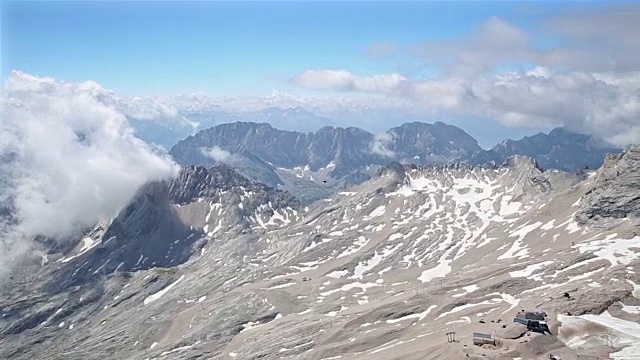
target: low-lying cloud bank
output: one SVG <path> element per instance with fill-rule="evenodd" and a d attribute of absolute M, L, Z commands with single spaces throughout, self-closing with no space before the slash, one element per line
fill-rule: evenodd
<path fill-rule="evenodd" d="M 636 4 L 606 6 L 581 10 L 573 8 L 563 13 L 541 19 L 534 29 L 526 30 L 497 17 L 492 17 L 466 35 L 452 38 L 427 41 L 402 49 L 394 44 L 384 43 L 383 53 L 400 52 L 411 56 L 433 74 L 427 79 L 412 79 L 396 73 L 360 75 L 343 69 L 309 69 L 292 77 L 288 83 L 305 89 L 338 91 L 351 95 L 375 94 L 416 104 L 424 113 L 435 112 L 445 118 L 455 116 L 471 116 L 498 120 L 500 124 L 512 127 L 542 127 L 565 126 L 571 130 L 593 135 L 619 146 L 640 142 L 640 59 L 637 55 L 640 51 L 640 6 Z M 381 44 L 373 44 L 370 52 L 379 53 Z M 553 43 L 557 45 L 542 47 L 539 43 Z"/>
<path fill-rule="evenodd" d="M 338 78 L 335 71 L 328 70 L 324 71 L 312 70 L 303 73 L 292 79 L 292 83 L 302 87 L 355 92 L 376 92 L 412 100 L 430 110 L 461 114 L 471 114 L 495 119 L 506 126 L 565 126 L 572 130 L 594 135 L 618 146 L 623 146 L 640 141 L 640 72 L 620 74 L 594 74 L 579 72 L 555 73 L 544 67 L 525 72 L 491 73 L 468 77 L 444 77 L 421 81 L 397 81 L 393 73 L 390 77 L 380 76 L 374 79 L 364 76 L 360 77 L 354 74 L 346 75 L 341 71 Z M 324 73 L 328 79 L 321 79 Z"/>
<path fill-rule="evenodd" d="M 100 219 L 113 217 L 125 206 L 140 187 L 150 181 L 170 178 L 180 169 L 166 154 L 136 138 L 124 115 L 103 100 L 108 92 L 95 82 L 73 83 L 60 82 L 50 78 L 37 77 L 14 71 L 6 82 L 0 104 L 0 172 L 3 184 L 0 196 L 3 205 L 0 209 L 2 222 L 0 232 L 0 273 L 8 268 L 8 264 L 31 247 L 33 238 L 38 235 L 54 238 L 62 238 L 78 235 L 80 231 L 95 224 Z"/>
<path fill-rule="evenodd" d="M 202 148 L 201 151 L 204 155 L 210 158 L 219 163 L 231 162 L 236 159 L 236 155 L 233 154 L 228 151 L 223 149 L 218 146 L 214 146 L 211 148 Z"/>

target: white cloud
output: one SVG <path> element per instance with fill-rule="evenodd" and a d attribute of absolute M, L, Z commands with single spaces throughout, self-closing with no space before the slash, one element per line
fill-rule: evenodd
<path fill-rule="evenodd" d="M 290 80 L 291 83 L 297 86 L 309 89 L 320 90 L 325 89 L 347 91 L 354 91 L 384 93 L 394 90 L 408 79 L 396 73 L 366 76 L 358 76 L 344 70 L 307 70 Z"/>
<path fill-rule="evenodd" d="M 435 78 L 424 81 L 407 81 L 397 84 L 396 88 L 388 87 L 381 92 L 406 99 L 419 105 L 426 111 L 441 111 L 460 114 L 467 113 L 495 119 L 508 126 L 538 126 L 563 125 L 578 131 L 593 134 L 621 147 L 640 140 L 637 136 L 640 126 L 640 72 L 596 74 L 581 72 L 558 73 L 546 68 L 538 68 L 526 72 L 486 73 L 463 77 L 459 76 Z"/>
<path fill-rule="evenodd" d="M 574 130 L 595 135 L 620 146 L 640 141 L 638 134 L 640 130 L 640 56 L 640 4 L 626 4 L 580 10 L 576 8 L 543 20 L 527 31 L 497 17 L 492 17 L 465 36 L 421 43 L 413 47 L 414 52 L 427 68 L 439 70 L 439 75 L 423 80 L 412 80 L 395 73 L 362 76 L 343 70 L 308 70 L 295 77 L 291 83 L 308 89 L 326 89 L 356 93 L 376 94 L 406 101 L 406 106 L 417 106 L 425 115 L 481 117 L 495 119 L 503 125 L 514 127 L 544 127 L 564 125 Z M 393 44 L 385 43 L 382 48 L 394 48 Z"/>
<path fill-rule="evenodd" d="M 388 146 L 393 140 L 393 134 L 388 132 L 384 132 L 376 135 L 372 141 L 370 147 L 371 153 L 379 155 L 384 157 L 391 158 L 395 157 L 395 152 L 391 150 Z"/>
<path fill-rule="evenodd" d="M 492 17 L 474 29 L 466 36 L 425 42 L 414 46 L 413 53 L 427 65 L 443 66 L 443 72 L 449 75 L 468 76 L 492 70 L 495 66 L 529 63 L 550 68 L 562 68 L 568 71 L 583 72 L 635 71 L 640 69 L 640 59 L 637 55 L 640 51 L 640 4 L 627 4 L 604 7 L 580 9 L 573 8 L 542 20 L 528 31 L 497 17 Z"/>
<path fill-rule="evenodd" d="M 367 93 L 362 96 L 353 92 L 346 92 L 338 94 L 304 95 L 274 91 L 270 94 L 259 96 L 230 96 L 214 97 L 201 94 L 193 96 L 186 95 L 167 100 L 181 112 L 185 112 L 187 117 L 193 114 L 213 114 L 207 118 L 215 119 L 215 123 L 245 120 L 244 114 L 258 112 L 271 107 L 277 107 L 283 109 L 294 109 L 299 107 L 316 115 L 328 119 L 321 123 L 314 121 L 306 121 L 302 123 L 292 124 L 289 118 L 287 121 L 267 120 L 274 126 L 284 129 L 304 131 L 315 131 L 325 125 L 342 126 L 359 126 L 374 132 L 383 131 L 394 125 L 399 118 L 405 121 L 425 120 L 424 110 L 415 106 L 415 102 L 409 99 L 398 97 L 393 97 L 372 93 Z M 208 126 L 212 126 L 214 122 L 207 122 Z"/>
<path fill-rule="evenodd" d="M 640 141 L 637 136 L 640 78 L 640 4 L 581 7 L 575 6 L 522 28 L 498 17 L 492 17 L 462 36 L 417 44 L 411 48 L 431 78 L 412 79 L 394 72 L 363 76 L 343 69 L 309 69 L 290 79 L 288 83 L 305 89 L 338 91 L 340 95 L 320 96 L 305 96 L 276 93 L 269 96 L 248 98 L 232 97 L 210 99 L 209 103 L 219 104 L 228 109 L 261 109 L 269 106 L 290 107 L 301 106 L 310 111 L 336 120 L 335 125 L 345 124 L 361 126 L 373 131 L 381 131 L 397 121 L 425 120 L 429 121 L 456 118 L 487 118 L 496 120 L 496 126 L 545 128 L 564 125 L 576 130 L 602 137 L 618 145 Z M 370 46 L 368 55 L 381 55 L 408 50 L 384 40 Z"/>
<path fill-rule="evenodd" d="M 541 30 L 561 40 L 561 45 L 540 53 L 539 63 L 549 67 L 560 66 L 576 71 L 600 72 L 613 71 L 619 71 L 623 72 L 640 70 L 640 59 L 637 55 L 640 51 L 640 4 L 636 3 L 614 4 L 603 7 L 571 9 L 570 11 L 547 18 L 540 25 Z"/>
<path fill-rule="evenodd" d="M 221 163 L 226 162 L 233 160 L 234 157 L 235 156 L 228 151 L 221 148 L 217 146 L 210 148 L 202 148 L 201 151 L 205 156 L 209 157 L 217 162 Z"/>
<path fill-rule="evenodd" d="M 74 83 L 58 82 L 50 78 L 41 78 L 14 71 L 5 85 L 1 106 L 0 171 L 8 183 L 3 195 L 11 198 L 16 222 L 5 226 L 1 241 L 2 248 L 0 264 L 6 264 L 9 259 L 30 246 L 29 240 L 37 235 L 60 238 L 77 235 L 78 231 L 95 224 L 99 219 L 112 217 L 129 202 L 136 191 L 147 182 L 173 176 L 179 168 L 166 155 L 135 137 L 123 114 L 102 101 L 111 93 L 94 82 Z"/>
<path fill-rule="evenodd" d="M 125 115 L 129 118 L 145 121 L 151 121 L 175 130 L 180 129 L 191 129 L 195 130 L 200 124 L 196 121 L 190 120 L 181 114 L 178 108 L 173 103 L 172 99 L 168 98 L 161 98 L 156 96 L 150 97 L 140 97 L 124 98 L 115 96 L 112 98 L 103 102 L 109 105 L 113 105 L 117 110 Z"/>

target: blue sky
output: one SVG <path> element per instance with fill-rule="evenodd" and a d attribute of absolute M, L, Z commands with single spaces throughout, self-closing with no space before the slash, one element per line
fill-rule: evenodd
<path fill-rule="evenodd" d="M 617 145 L 640 141 L 640 56 L 640 2 L 491 2 L 469 1 L 430 2 L 336 1 L 229 2 L 213 1 L 182 2 L 160 1 L 44 1 L 2 1 L 1 16 L 2 43 L 0 80 L 4 83 L 12 69 L 71 82 L 93 80 L 123 96 L 175 95 L 202 92 L 216 97 L 226 95 L 241 96 L 247 105 L 257 97 L 275 92 L 308 96 L 302 106 L 318 114 L 337 120 L 338 125 L 378 129 L 396 126 L 414 114 L 423 122 L 443 121 L 461 126 L 487 147 L 506 137 L 515 138 L 560 126 L 601 137 Z M 351 102 L 334 112 L 323 112 L 325 95 L 337 104 L 344 98 L 361 99 L 376 116 L 341 113 L 355 103 Z M 372 50 L 389 47 L 389 56 L 372 56 Z M 382 96 L 392 104 L 380 105 L 377 96 Z"/>
<path fill-rule="evenodd" d="M 369 1 L 311 2 L 297 1 L 265 2 L 112 2 L 84 1 L 4 2 L 2 6 L 2 76 L 4 80 L 11 69 L 19 69 L 29 73 L 71 81 L 94 80 L 120 93 L 141 95 L 158 93 L 167 94 L 202 91 L 214 94 L 258 94 L 276 89 L 285 91 L 289 89 L 282 80 L 310 68 L 339 68 L 363 74 L 395 71 L 414 76 L 411 59 L 379 60 L 366 56 L 366 50 L 372 43 L 387 41 L 401 45 L 460 36 L 491 16 L 513 21 L 524 28 L 529 27 L 535 18 L 560 7 L 558 3 L 542 3 L 527 5 L 511 2 L 498 3 L 464 2 L 444 3 L 410 2 L 406 3 Z"/>

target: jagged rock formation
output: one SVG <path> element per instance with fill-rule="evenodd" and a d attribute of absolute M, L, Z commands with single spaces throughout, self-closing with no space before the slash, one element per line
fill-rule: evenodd
<path fill-rule="evenodd" d="M 316 133 L 303 134 L 298 132 L 277 130 L 266 123 L 257 124 L 255 123 L 240 122 L 229 124 L 224 124 L 203 131 L 176 144 L 171 151 L 172 156 L 181 163 L 203 163 L 210 164 L 217 159 L 205 156 L 202 150 L 216 146 L 232 154 L 250 153 L 277 167 L 291 168 L 308 165 L 313 172 L 328 165 L 332 160 L 336 161 L 333 171 L 340 174 L 355 161 L 359 161 L 358 156 L 368 156 L 362 149 L 367 149 L 373 135 L 356 128 L 342 128 L 324 127 Z"/>
<path fill-rule="evenodd" d="M 291 168 L 308 166 L 313 173 L 323 168 L 331 167 L 330 176 L 339 178 L 363 166 L 384 164 L 391 159 L 413 159 L 416 164 L 443 163 L 467 157 L 480 149 L 476 140 L 457 127 L 438 122 L 434 124 L 410 123 L 391 129 L 381 138 L 358 128 L 324 127 L 314 133 L 304 133 L 278 130 L 265 123 L 260 124 L 243 122 L 219 125 L 203 131 L 180 142 L 172 149 L 171 153 L 177 161 L 186 164 L 210 163 L 216 160 L 204 154 L 202 150 L 216 146 L 232 154 L 252 153 L 275 167 Z"/>
<path fill-rule="evenodd" d="M 284 185 L 292 175 L 312 180 L 314 176 L 323 180 L 343 180 L 347 185 L 360 183 L 369 179 L 377 167 L 394 160 L 412 162 L 421 164 L 450 162 L 467 157 L 481 149 L 473 138 L 457 127 L 438 122 L 434 124 L 410 123 L 391 129 L 381 136 L 377 136 L 358 128 L 324 127 L 314 133 L 305 133 L 278 130 L 265 123 L 260 124 L 240 122 L 220 125 L 200 132 L 176 144 L 171 151 L 172 156 L 181 164 L 196 164 L 209 165 L 219 162 L 226 162 L 240 169 L 247 177 L 264 182 L 272 186 Z"/>
<path fill-rule="evenodd" d="M 429 164 L 440 164 L 469 158 L 472 154 L 481 150 L 477 141 L 463 130 L 455 126 L 439 122 L 431 124 L 416 122 L 402 124 L 401 126 L 392 128 L 386 132 L 392 138 L 387 142 L 387 147 L 393 154 L 392 158 L 407 162 L 424 165 Z"/>
<path fill-rule="evenodd" d="M 200 132 L 181 141 L 172 148 L 171 154 L 182 165 L 196 164 L 208 166 L 219 163 L 228 163 L 249 179 L 291 191 L 303 201 L 309 202 L 332 195 L 344 187 L 361 183 L 371 178 L 379 168 L 391 162 L 408 163 L 422 165 L 466 162 L 472 165 L 492 164 L 496 166 L 502 164 L 514 155 L 523 155 L 533 158 L 542 169 L 560 169 L 572 172 L 600 166 L 606 153 L 615 149 L 589 136 L 570 132 L 562 128 L 555 129 L 548 134 L 540 134 L 517 141 L 507 140 L 489 150 L 482 150 L 476 140 L 459 128 L 439 122 L 432 124 L 414 122 L 395 127 L 381 134 L 375 135 L 355 127 L 345 128 L 326 126 L 314 133 L 306 133 L 279 130 L 266 123 L 237 122 L 219 125 Z M 283 117 L 283 110 L 270 109 L 265 113 Z M 307 114 L 299 108 L 296 113 Z"/>
<path fill-rule="evenodd" d="M 14 274 L 7 280 L 15 286 L 9 294 L 4 287 L 2 293 L 0 330 L 3 334 L 26 335 L 35 327 L 54 322 L 73 313 L 79 319 L 91 318 L 97 302 L 113 294 L 113 286 L 120 288 L 138 272 L 151 269 L 154 275 L 144 279 L 139 288 L 130 289 L 115 297 L 114 308 L 147 288 L 156 292 L 177 279 L 174 267 L 184 264 L 220 233 L 230 236 L 240 236 L 257 229 L 264 229 L 295 220 L 300 203 L 288 193 L 251 182 L 226 165 L 221 165 L 211 169 L 195 166 L 184 167 L 177 177 L 171 181 L 152 183 L 142 188 L 129 205 L 115 219 L 101 222 L 80 241 L 75 249 L 61 255 L 52 247 L 43 264 L 51 262 L 45 278 L 39 268 L 33 274 L 26 270 Z M 12 357 L 16 347 L 8 347 L 1 357 Z M 56 311 L 55 306 L 64 307 L 64 311 Z"/>
<path fill-rule="evenodd" d="M 605 181 L 590 173 L 576 174 L 542 170 L 535 160 L 517 155 L 499 166 L 474 167 L 463 163 L 424 166 L 395 163 L 380 169 L 371 179 L 304 208 L 288 194 L 249 181 L 228 167 L 206 168 L 188 167 L 172 182 L 151 184 L 113 221 L 104 223 L 80 241 L 76 250 L 25 263 L 0 289 L 0 358 L 25 359 L 35 357 L 85 359 L 111 358 L 170 359 L 323 359 L 340 357 L 352 359 L 459 359 L 546 359 L 552 353 L 563 358 L 637 351 L 640 301 L 639 237 L 633 234 L 639 222 L 628 217 L 605 228 L 584 226 L 574 220 L 591 188 Z M 546 311 L 551 333 L 542 334 L 505 327 L 521 309 Z M 471 343 L 472 332 L 494 333 L 500 346 L 475 347 Z M 638 154 L 633 149 L 618 159 L 616 166 L 631 169 Z M 447 343 L 445 333 L 455 330 L 458 343 Z M 604 193 L 622 189 L 607 182 Z"/>
<path fill-rule="evenodd" d="M 480 164 L 490 161 L 500 163 L 509 157 L 517 154 L 532 157 L 545 169 L 557 169 L 572 172 L 585 168 L 596 169 L 601 166 L 607 153 L 622 151 L 591 136 L 572 132 L 564 128 L 556 128 L 547 134 L 543 133 L 525 137 L 519 140 L 506 140 L 498 144 L 491 149 L 474 154 L 469 161 L 474 164 Z"/>
<path fill-rule="evenodd" d="M 631 146 L 624 152 L 620 154 L 609 154 L 606 158 L 605 163 L 596 175 L 592 186 L 581 200 L 580 210 L 575 217 L 582 223 L 586 224 L 601 219 L 618 219 L 628 217 L 640 217 L 640 146 Z"/>

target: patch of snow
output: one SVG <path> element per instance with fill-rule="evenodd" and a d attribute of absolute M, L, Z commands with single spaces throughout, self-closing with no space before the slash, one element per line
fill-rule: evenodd
<path fill-rule="evenodd" d="M 386 207 L 384 206 L 379 206 L 370 213 L 368 217 L 372 218 L 384 215 L 386 210 Z"/>
<path fill-rule="evenodd" d="M 556 278 L 560 273 L 568 271 L 582 266 L 586 264 L 601 260 L 597 257 L 594 257 L 569 266 L 563 269 L 557 271 L 549 277 Z"/>
<path fill-rule="evenodd" d="M 244 328 L 239 332 L 242 332 L 250 330 L 258 327 L 263 325 L 265 325 L 259 322 L 248 322 L 244 324 L 240 325 Z"/>
<path fill-rule="evenodd" d="M 556 315 L 561 323 L 558 336 L 561 341 L 568 347 L 572 349 L 582 349 L 587 350 L 591 347 L 601 345 L 614 347 L 623 349 L 617 352 L 610 354 L 610 358 L 615 359 L 634 359 L 640 357 L 640 324 L 630 321 L 617 318 L 610 315 L 608 311 L 598 315 L 589 314 L 578 316 L 568 316 L 560 314 Z M 594 323 L 602 326 L 608 329 L 608 333 L 605 337 L 602 333 L 595 334 L 591 333 L 587 330 L 590 326 L 589 323 Z"/>
<path fill-rule="evenodd" d="M 163 356 L 178 352 L 189 349 L 193 347 L 192 345 L 187 345 L 189 346 L 184 346 L 175 348 L 169 351 L 164 352 L 159 355 L 162 356 Z"/>
<path fill-rule="evenodd" d="M 354 254 L 358 252 L 363 248 L 369 243 L 369 240 L 362 236 L 361 236 L 355 241 L 354 241 L 353 245 L 348 248 L 341 253 L 335 258 L 340 258 Z"/>
<path fill-rule="evenodd" d="M 357 194 L 356 192 L 348 192 L 344 191 L 342 192 L 338 192 L 338 195 L 347 196 L 353 196 Z"/>
<path fill-rule="evenodd" d="M 348 274 L 350 272 L 347 270 L 339 270 L 326 274 L 327 277 L 336 278 L 340 278 Z"/>
<path fill-rule="evenodd" d="M 267 288 L 267 289 L 271 290 L 272 289 L 279 289 L 288 287 L 297 284 L 294 282 L 290 282 L 286 283 L 277 285 Z"/>
<path fill-rule="evenodd" d="M 314 343 L 314 341 L 309 341 L 295 346 L 292 348 L 282 348 L 278 351 L 281 352 L 286 352 L 292 350 L 293 350 L 306 346 L 310 345 Z"/>
<path fill-rule="evenodd" d="M 424 271 L 421 274 L 417 279 L 423 283 L 428 282 L 436 278 L 444 277 L 451 272 L 452 268 L 449 264 L 450 264 L 452 260 L 446 258 L 449 254 L 454 248 L 452 247 L 444 253 L 438 261 L 438 264 L 434 267 Z"/>
<path fill-rule="evenodd" d="M 341 288 L 330 290 L 326 292 L 320 293 L 321 296 L 327 296 L 337 292 L 344 291 L 348 291 L 357 288 L 361 289 L 364 293 L 369 288 L 380 286 L 379 284 L 373 283 L 365 283 L 355 282 L 353 283 L 346 284 L 341 287 Z"/>
<path fill-rule="evenodd" d="M 431 311 L 437 307 L 437 305 L 430 305 L 424 312 L 407 315 L 400 318 L 388 320 L 386 322 L 391 324 L 394 323 L 411 319 L 418 319 L 418 321 L 420 321 L 424 319 Z"/>
<path fill-rule="evenodd" d="M 63 258 L 57 261 L 59 262 L 66 263 L 70 261 L 75 258 L 76 258 L 85 253 L 91 249 L 101 243 L 97 241 L 96 241 L 89 237 L 86 237 L 82 239 L 82 245 L 77 254 L 68 258 Z"/>
<path fill-rule="evenodd" d="M 499 299 L 495 298 L 488 300 L 478 303 L 471 303 L 455 307 L 452 309 L 439 315 L 438 318 L 441 318 L 458 312 L 478 306 L 485 305 L 493 305 L 501 302 Z"/>
<path fill-rule="evenodd" d="M 318 260 L 313 262 L 308 262 L 299 264 L 302 266 L 291 266 L 291 268 L 297 270 L 301 273 L 316 269 L 317 269 L 319 264 Z"/>
<path fill-rule="evenodd" d="M 600 268 L 589 272 L 577 275 L 570 278 L 566 281 L 567 283 L 576 281 L 590 278 L 590 277 L 596 273 L 601 271 L 605 269 L 604 268 Z"/>
<path fill-rule="evenodd" d="M 163 289 L 149 296 L 144 300 L 143 305 L 147 305 L 159 299 L 165 294 L 169 291 L 182 280 L 183 280 L 185 276 L 183 274 L 179 279 L 169 285 Z"/>
<path fill-rule="evenodd" d="M 354 275 L 349 278 L 356 279 L 362 279 L 365 273 L 370 271 L 383 261 L 382 260 L 394 252 L 404 244 L 401 243 L 396 246 L 390 249 L 384 249 L 379 254 L 376 250 L 372 258 L 361 262 L 355 267 L 354 271 Z"/>
<path fill-rule="evenodd" d="M 526 236 L 528 234 L 542 225 L 541 221 L 536 223 L 522 226 L 511 234 L 509 237 L 518 237 L 518 239 L 514 242 L 509 250 L 502 255 L 498 257 L 498 260 L 510 259 L 511 258 L 524 256 L 528 252 L 526 248 L 522 246 L 522 241 Z"/>
<path fill-rule="evenodd" d="M 548 231 L 554 228 L 554 225 L 555 219 L 553 219 L 551 220 L 540 227 L 541 230 Z"/>
<path fill-rule="evenodd" d="M 536 264 L 532 264 L 521 270 L 517 271 L 509 272 L 509 274 L 512 278 L 515 277 L 529 277 L 534 280 L 541 281 L 543 277 L 539 274 L 534 276 L 530 276 L 538 270 L 546 266 L 554 263 L 554 261 L 545 261 Z"/>
<path fill-rule="evenodd" d="M 640 314 L 640 306 L 629 306 L 621 303 L 620 305 L 622 306 L 621 310 L 628 313 L 633 314 Z"/>
<path fill-rule="evenodd" d="M 302 250 L 303 253 L 311 250 L 325 243 L 329 242 L 333 240 L 332 238 L 322 238 L 320 242 L 312 241 L 312 243 Z"/>
<path fill-rule="evenodd" d="M 631 239 L 616 239 L 616 234 L 611 234 L 604 239 L 600 240 L 577 244 L 572 247 L 578 248 L 580 253 L 590 252 L 600 258 L 608 260 L 611 264 L 613 266 L 621 264 L 624 265 L 628 265 L 638 257 L 638 253 L 632 249 L 636 248 L 640 248 L 640 237 L 635 237 Z"/>
<path fill-rule="evenodd" d="M 465 291 L 462 293 L 453 295 L 452 297 L 460 297 L 473 292 L 479 289 L 479 286 L 474 284 L 472 285 L 466 286 L 462 288 Z"/>
<path fill-rule="evenodd" d="M 633 288 L 632 293 L 632 294 L 635 298 L 640 299 L 640 284 L 636 284 L 631 280 L 627 280 L 628 283 L 632 285 Z"/>
<path fill-rule="evenodd" d="M 573 233 L 581 230 L 580 226 L 575 221 L 571 221 L 565 228 L 569 234 L 571 234 Z"/>

